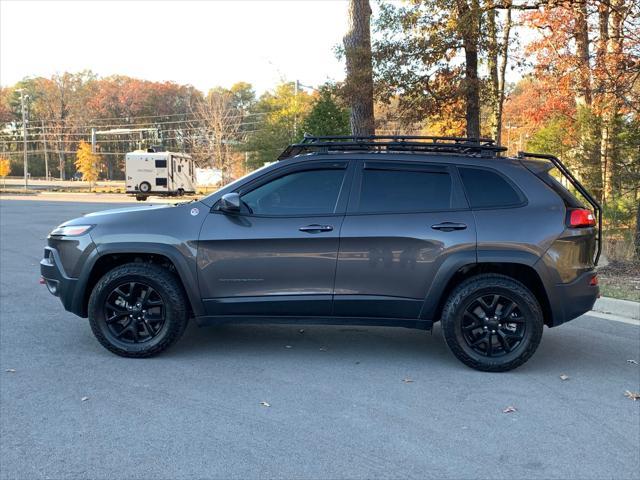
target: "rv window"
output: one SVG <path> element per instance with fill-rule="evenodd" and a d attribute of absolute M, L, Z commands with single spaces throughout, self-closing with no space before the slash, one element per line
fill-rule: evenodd
<path fill-rule="evenodd" d="M 167 178 L 156 178 L 156 186 L 167 186 Z"/>
<path fill-rule="evenodd" d="M 181 165 L 178 165 L 177 170 L 179 174 L 181 171 Z"/>
<path fill-rule="evenodd" d="M 166 168 L 167 166 L 167 161 L 165 160 L 155 160 L 155 167 L 158 168 Z"/>

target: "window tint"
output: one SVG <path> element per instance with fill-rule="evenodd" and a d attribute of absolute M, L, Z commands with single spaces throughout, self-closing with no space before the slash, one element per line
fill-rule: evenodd
<path fill-rule="evenodd" d="M 446 171 L 423 171 L 364 169 L 363 174 L 362 186 L 358 211 L 370 213 L 377 212 L 402 212 L 440 210 L 449 209 L 451 204 L 451 177 Z"/>
<path fill-rule="evenodd" d="M 166 168 L 167 166 L 167 161 L 165 160 L 155 160 L 155 167 L 158 168 Z"/>
<path fill-rule="evenodd" d="M 467 195 L 472 208 L 501 207 L 518 205 L 522 202 L 522 198 L 506 180 L 498 174 L 489 170 L 472 168 L 459 168 L 460 172 Z"/>
<path fill-rule="evenodd" d="M 292 173 L 276 179 L 242 196 L 242 200 L 251 210 L 254 214 L 283 216 L 296 215 L 330 214 L 334 212 L 345 173 L 344 169 L 327 169 L 323 170 L 311 170 Z"/>

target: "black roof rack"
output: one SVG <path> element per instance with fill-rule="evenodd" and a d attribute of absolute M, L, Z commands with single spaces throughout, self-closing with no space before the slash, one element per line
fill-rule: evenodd
<path fill-rule="evenodd" d="M 305 134 L 301 143 L 289 145 L 277 159 L 282 160 L 299 154 L 315 152 L 323 153 L 336 152 L 379 152 L 383 151 L 392 152 L 443 153 L 463 154 L 487 157 L 496 157 L 507 148 L 499 146 L 492 139 L 459 137 L 434 136 L 394 135 L 350 136 L 310 136 Z"/>

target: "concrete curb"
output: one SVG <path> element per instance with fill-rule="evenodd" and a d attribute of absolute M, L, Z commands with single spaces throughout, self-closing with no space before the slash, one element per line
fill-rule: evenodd
<path fill-rule="evenodd" d="M 640 302 L 629 301 L 627 300 L 622 300 L 606 297 L 600 297 L 596 302 L 593 308 L 593 311 L 607 314 L 611 314 L 633 319 L 640 320 Z"/>

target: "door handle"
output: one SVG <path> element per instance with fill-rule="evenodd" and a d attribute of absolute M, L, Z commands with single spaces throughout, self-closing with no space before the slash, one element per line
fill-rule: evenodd
<path fill-rule="evenodd" d="M 446 222 L 441 223 L 432 225 L 431 228 L 437 230 L 448 232 L 456 230 L 463 230 L 467 228 L 467 225 L 462 223 Z"/>
<path fill-rule="evenodd" d="M 333 226 L 329 225 L 325 225 L 314 224 L 310 225 L 299 227 L 299 231 L 310 233 L 328 232 L 333 230 Z"/>

